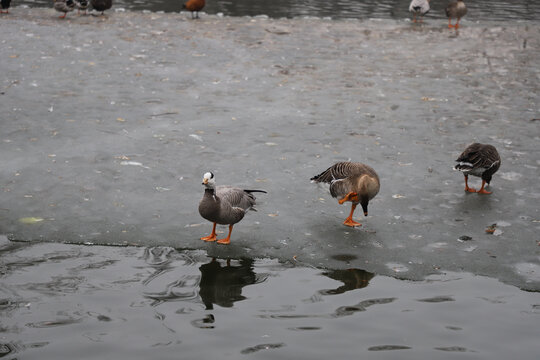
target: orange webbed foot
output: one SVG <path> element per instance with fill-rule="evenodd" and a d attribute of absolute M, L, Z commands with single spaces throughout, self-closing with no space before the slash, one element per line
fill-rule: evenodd
<path fill-rule="evenodd" d="M 228 237 L 223 239 L 217 240 L 218 245 L 219 244 L 221 244 L 225 245 L 230 244 L 230 238 Z"/>
<path fill-rule="evenodd" d="M 484 189 L 479 189 L 481 190 L 477 191 L 477 193 L 482 194 L 490 194 L 493 192 L 490 192 Z"/>
<path fill-rule="evenodd" d="M 217 235 L 215 234 L 209 234 L 211 235 L 204 237 L 199 238 L 204 241 L 212 242 L 217 240 Z"/>
<path fill-rule="evenodd" d="M 351 218 L 347 218 L 343 223 L 344 225 L 352 227 L 361 226 L 362 226 L 362 224 L 355 221 Z"/>
<path fill-rule="evenodd" d="M 477 190 L 473 188 L 469 187 L 466 187 L 465 190 L 466 192 L 475 193 L 477 192 Z"/>

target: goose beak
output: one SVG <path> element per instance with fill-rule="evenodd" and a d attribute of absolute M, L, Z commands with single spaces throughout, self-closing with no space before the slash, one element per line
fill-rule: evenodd
<path fill-rule="evenodd" d="M 208 179 L 204 178 L 202 182 L 202 185 L 207 185 L 208 183 Z"/>

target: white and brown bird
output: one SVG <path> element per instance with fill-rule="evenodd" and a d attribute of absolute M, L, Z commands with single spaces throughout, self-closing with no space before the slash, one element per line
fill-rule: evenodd
<path fill-rule="evenodd" d="M 420 18 L 419 22 L 423 22 L 423 16 L 429 12 L 430 10 L 429 0 L 412 0 L 409 7 L 409 12 L 413 12 L 413 22 L 417 23 L 417 17 L 419 14 Z"/>
<path fill-rule="evenodd" d="M 445 10 L 446 14 L 448 18 L 448 27 L 458 29 L 459 27 L 459 22 L 461 18 L 465 16 L 467 12 L 467 8 L 463 0 L 451 0 Z M 457 19 L 455 26 L 452 23 L 453 18 Z"/>
<path fill-rule="evenodd" d="M 64 14 L 59 17 L 63 19 L 66 17 L 67 13 L 73 11 L 75 8 L 75 4 L 73 0 L 54 0 L 54 9 L 59 12 L 61 12 Z"/>
<path fill-rule="evenodd" d="M 485 189 L 485 184 L 489 185 L 493 175 L 497 172 L 501 164 L 501 159 L 495 147 L 491 145 L 487 144 L 474 143 L 469 145 L 457 159 L 454 169 L 463 172 L 465 179 L 465 191 L 470 192 L 477 192 L 483 194 L 492 194 Z M 480 190 L 477 190 L 468 186 L 468 176 L 471 175 L 481 177 L 482 183 Z"/>
<path fill-rule="evenodd" d="M 339 204 L 349 201 L 352 203 L 350 213 L 344 222 L 345 225 L 353 227 L 357 226 L 361 226 L 361 224 L 353 220 L 353 216 L 355 209 L 359 203 L 362 207 L 366 217 L 368 214 L 368 203 L 376 196 L 380 189 L 380 183 L 378 175 L 372 167 L 358 162 L 338 162 L 330 167 L 322 173 L 311 178 L 312 181 L 320 183 L 330 183 L 330 192 L 333 197 L 338 199 Z"/>
<path fill-rule="evenodd" d="M 85 15 L 87 14 L 87 10 L 90 4 L 89 5 L 89 0 L 74 0 L 76 6 L 78 10 L 78 14 L 80 14 L 80 11 L 83 10 Z"/>
<path fill-rule="evenodd" d="M 202 217 L 209 221 L 213 222 L 213 226 L 212 233 L 208 236 L 200 238 L 201 240 L 208 241 L 216 241 L 220 244 L 229 244 L 232 231 L 235 224 L 242 220 L 245 214 L 249 210 L 255 210 L 254 208 L 256 197 L 252 194 L 256 192 L 267 193 L 263 190 L 250 190 L 224 185 L 216 186 L 215 181 L 215 176 L 211 171 L 204 174 L 202 183 L 205 187 L 204 195 L 199 204 L 199 212 Z M 217 224 L 224 225 L 229 225 L 229 232 L 227 237 L 222 239 L 217 240 L 216 227 Z"/>

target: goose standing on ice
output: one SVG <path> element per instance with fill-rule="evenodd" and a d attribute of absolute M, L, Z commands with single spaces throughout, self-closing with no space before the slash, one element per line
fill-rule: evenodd
<path fill-rule="evenodd" d="M 9 14 L 9 11 L 11 0 L 1 0 L 0 4 L 1 6 L 0 14 L 4 13 Z"/>
<path fill-rule="evenodd" d="M 491 192 L 486 191 L 484 188 L 486 184 L 489 185 L 493 175 L 497 172 L 501 164 L 501 159 L 495 147 L 491 145 L 487 144 L 473 143 L 466 148 L 456 161 L 458 163 L 453 169 L 463 172 L 465 179 L 465 191 L 470 192 L 477 192 L 483 194 L 491 194 Z M 476 176 L 482 178 L 482 184 L 480 190 L 476 190 L 468 186 L 468 176 L 470 175 Z"/>
<path fill-rule="evenodd" d="M 191 11 L 192 19 L 198 19 L 199 17 L 199 11 L 200 11 L 204 8 L 205 4 L 205 0 L 189 0 L 183 4 L 183 8 L 184 8 L 189 11 Z"/>
<path fill-rule="evenodd" d="M 214 223 L 212 233 L 208 236 L 200 238 L 201 240 L 208 241 L 216 241 L 220 244 L 229 244 L 233 226 L 240 221 L 248 210 L 255 210 L 254 207 L 256 198 L 252 193 L 256 192 L 267 193 L 263 190 L 248 190 L 235 187 L 222 185 L 217 187 L 215 184 L 215 178 L 213 172 L 208 172 L 204 174 L 202 183 L 205 187 L 204 195 L 199 204 L 199 212 L 202 217 Z M 217 224 L 224 225 L 229 225 L 229 232 L 226 238 L 217 240 L 216 227 Z"/>
<path fill-rule="evenodd" d="M 466 15 L 467 11 L 467 8 L 463 0 L 452 0 L 448 5 L 445 10 L 448 18 L 448 27 L 458 29 L 459 27 L 459 22 L 462 17 Z M 451 22 L 452 18 L 456 18 L 458 20 L 454 26 Z"/>
<path fill-rule="evenodd" d="M 63 12 L 64 14 L 59 17 L 63 19 L 66 17 L 67 13 L 73 11 L 75 7 L 75 4 L 73 0 L 54 0 L 54 9 L 59 12 Z"/>
<path fill-rule="evenodd" d="M 87 0 L 75 0 L 75 4 L 78 10 L 78 14 L 80 14 L 80 11 L 83 10 L 85 15 L 87 14 L 87 10 L 89 6 L 89 1 Z"/>
<path fill-rule="evenodd" d="M 330 192 L 333 198 L 338 198 L 339 205 L 349 200 L 352 204 L 349 216 L 344 220 L 344 225 L 353 227 L 357 226 L 361 226 L 361 224 L 353 220 L 353 216 L 355 209 L 359 203 L 362 207 L 366 217 L 368 214 L 368 202 L 375 197 L 379 191 L 380 187 L 380 182 L 377 174 L 374 169 L 367 165 L 356 162 L 339 162 L 330 167 L 322 173 L 311 178 L 312 181 L 320 183 L 321 182 L 330 184 Z"/>
<path fill-rule="evenodd" d="M 91 0 L 91 4 L 93 8 L 94 9 L 99 12 L 101 12 L 101 15 L 104 15 L 104 11 L 110 9 L 112 6 L 112 0 Z"/>
<path fill-rule="evenodd" d="M 420 15 L 420 19 L 419 22 L 421 23 L 423 20 L 423 16 L 429 12 L 430 11 L 429 0 L 412 0 L 409 7 L 409 12 L 413 12 L 413 22 L 417 23 L 417 15 Z"/>

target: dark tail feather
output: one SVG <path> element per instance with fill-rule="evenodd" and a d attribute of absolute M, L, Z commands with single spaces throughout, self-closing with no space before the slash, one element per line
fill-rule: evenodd
<path fill-rule="evenodd" d="M 267 191 L 263 190 L 254 190 L 244 189 L 243 191 L 247 193 L 252 193 L 256 192 L 267 193 Z"/>

